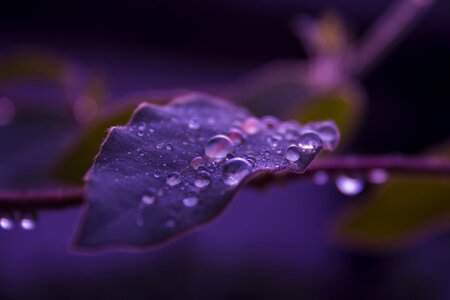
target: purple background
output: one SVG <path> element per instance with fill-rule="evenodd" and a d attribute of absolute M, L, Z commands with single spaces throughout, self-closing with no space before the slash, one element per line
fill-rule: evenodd
<path fill-rule="evenodd" d="M 306 179 L 261 190 L 247 189 L 241 191 L 223 215 L 203 229 L 154 251 L 139 253 L 110 253 L 102 255 L 82 255 L 66 252 L 81 212 L 77 209 L 40 212 L 36 231 L 0 231 L 0 299 L 333 299 L 450 299 L 450 236 L 445 232 L 391 255 L 372 255 L 339 247 L 328 238 L 335 215 L 359 199 L 340 196 L 332 185 L 317 187 Z M 3 3 L 0 12 L 0 50 L 5 53 L 29 46 L 69 57 L 82 65 L 100 69 L 108 76 L 111 101 L 132 92 L 158 88 L 192 88 L 228 84 L 255 67 L 277 58 L 304 58 L 304 51 L 289 29 L 289 19 L 297 13 L 316 14 L 328 8 L 338 9 L 349 21 L 357 36 L 380 15 L 391 1 L 308 1 L 280 0 L 215 1 L 198 0 L 194 1 L 155 1 L 145 5 L 132 2 L 62 2 L 55 4 L 28 1 Z M 388 152 L 416 152 L 447 137 L 449 133 L 450 63 L 450 1 L 440 0 L 414 31 L 363 83 L 369 95 L 369 113 L 351 150 L 359 153 Z M 52 157 L 71 139 L 71 123 L 55 119 L 34 120 L 0 129 L 1 188 L 38 184 Z M 56 99 L 59 95 L 45 91 Z M 49 104 L 51 97 L 42 101 Z M 31 88 L 29 94 L 37 95 Z"/>

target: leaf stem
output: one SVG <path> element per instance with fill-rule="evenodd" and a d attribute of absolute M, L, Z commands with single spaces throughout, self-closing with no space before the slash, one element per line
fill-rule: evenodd
<path fill-rule="evenodd" d="M 292 178 L 298 178 L 298 176 L 310 175 L 318 171 L 325 171 L 331 173 L 355 173 L 367 171 L 374 169 L 382 169 L 390 172 L 414 174 L 422 174 L 444 176 L 450 177 L 450 159 L 436 156 L 407 156 L 395 155 L 372 155 L 368 156 L 352 155 L 337 156 L 322 158 L 314 161 L 305 174 L 284 173 L 280 175 Z M 43 209 L 59 209 L 81 205 L 84 200 L 84 191 L 83 187 L 72 187 L 70 188 L 59 188 L 51 190 L 8 191 L 0 191 L 0 210 L 17 210 L 24 209 L 28 210 Z"/>
<path fill-rule="evenodd" d="M 384 57 L 414 26 L 420 18 L 427 10 L 435 0 L 397 0 L 387 10 L 372 26 L 361 39 L 359 44 L 350 53 L 350 68 L 353 73 L 360 76 L 368 73 L 372 67 Z"/>

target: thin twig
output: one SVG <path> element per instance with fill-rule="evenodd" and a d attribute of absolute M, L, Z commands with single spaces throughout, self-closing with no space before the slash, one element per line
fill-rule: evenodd
<path fill-rule="evenodd" d="M 294 178 L 299 176 L 303 177 L 318 171 L 325 171 L 331 173 L 355 173 L 362 172 L 374 169 L 382 169 L 390 172 L 414 174 L 424 174 L 450 177 L 450 159 L 441 157 L 427 156 L 422 156 L 408 157 L 400 155 L 379 155 L 365 156 L 349 155 L 347 156 L 337 156 L 318 159 L 311 165 L 306 173 L 298 175 L 289 173 L 281 175 Z M 84 200 L 84 190 L 80 187 L 75 188 L 59 188 L 54 190 L 12 191 L 8 191 L 0 192 L 0 210 L 29 209 L 58 209 L 75 206 L 82 204 Z"/>
<path fill-rule="evenodd" d="M 414 26 L 420 18 L 427 10 L 435 0 L 396 0 L 383 16 L 381 16 L 361 39 L 359 44 L 350 54 L 350 71 L 359 76 L 364 75 L 392 49 Z"/>

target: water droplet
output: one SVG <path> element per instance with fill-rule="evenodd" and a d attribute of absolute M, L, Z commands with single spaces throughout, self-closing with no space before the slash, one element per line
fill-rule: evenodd
<path fill-rule="evenodd" d="M 368 174 L 368 181 L 374 184 L 382 184 L 386 182 L 388 180 L 389 176 L 388 172 L 386 170 L 382 169 L 371 169 Z"/>
<path fill-rule="evenodd" d="M 160 176 L 162 175 L 160 171 L 155 171 L 153 175 L 154 175 L 155 179 L 156 178 L 162 177 Z"/>
<path fill-rule="evenodd" d="M 193 169 L 197 170 L 197 169 L 205 164 L 205 162 L 203 158 L 199 156 L 198 156 L 194 158 L 193 158 L 191 162 L 191 165 Z"/>
<path fill-rule="evenodd" d="M 195 118 L 190 119 L 188 123 L 188 127 L 191 129 L 196 130 L 200 128 L 200 121 L 199 119 L 194 117 Z"/>
<path fill-rule="evenodd" d="M 33 219 L 29 217 L 23 217 L 20 222 L 20 226 L 25 230 L 34 230 L 36 225 L 34 219 Z"/>
<path fill-rule="evenodd" d="M 146 128 L 146 124 L 143 122 L 141 122 L 138 127 L 137 134 L 138 136 L 142 137 L 144 134 L 144 132 Z"/>
<path fill-rule="evenodd" d="M 171 144 L 167 144 L 166 146 L 166 150 L 168 151 L 172 151 L 173 150 L 173 146 Z"/>
<path fill-rule="evenodd" d="M 345 175 L 338 175 L 335 180 L 336 186 L 341 193 L 345 195 L 351 196 L 359 194 L 364 188 L 364 183 L 362 179 L 349 177 Z"/>
<path fill-rule="evenodd" d="M 240 130 L 236 128 L 233 128 L 229 131 L 228 136 L 229 138 L 234 145 L 238 145 L 242 143 L 244 140 L 244 133 Z"/>
<path fill-rule="evenodd" d="M 207 156 L 214 159 L 220 159 L 225 158 L 227 154 L 233 151 L 233 146 L 231 141 L 227 136 L 223 135 L 216 135 L 211 138 L 207 143 L 205 147 L 205 152 L 206 156 Z"/>
<path fill-rule="evenodd" d="M 208 186 L 210 184 L 211 178 L 209 173 L 205 171 L 200 171 L 196 176 L 194 181 L 194 185 L 199 188 L 204 188 Z"/>
<path fill-rule="evenodd" d="M 264 116 L 262 119 L 262 123 L 268 127 L 266 128 L 272 129 L 279 125 L 280 122 L 279 119 L 273 116 Z"/>
<path fill-rule="evenodd" d="M 0 227 L 5 230 L 10 230 L 14 228 L 14 222 L 12 218 L 7 217 L 3 216 L 4 217 L 0 217 Z"/>
<path fill-rule="evenodd" d="M 329 176 L 327 172 L 323 171 L 319 171 L 315 173 L 314 172 L 313 179 L 314 183 L 318 185 L 325 185 L 329 180 Z"/>
<path fill-rule="evenodd" d="M 338 146 L 339 140 L 340 139 L 339 132 L 334 123 L 330 122 L 324 122 L 322 123 L 316 127 L 316 130 L 323 142 L 324 147 L 328 150 L 332 151 Z"/>
<path fill-rule="evenodd" d="M 258 118 L 252 117 L 250 117 L 246 119 L 242 126 L 243 131 L 250 135 L 253 135 L 257 133 L 261 130 L 261 123 Z"/>
<path fill-rule="evenodd" d="M 322 140 L 316 133 L 310 132 L 307 133 L 303 134 L 300 137 L 299 144 L 298 144 L 300 148 L 303 153 L 314 153 L 318 151 L 319 151 L 322 146 Z"/>
<path fill-rule="evenodd" d="M 188 198 L 184 198 L 182 201 L 184 205 L 184 206 L 189 207 L 193 207 L 197 205 L 199 201 L 197 197 L 186 197 Z"/>
<path fill-rule="evenodd" d="M 175 172 L 168 175 L 166 180 L 166 184 L 170 186 L 174 186 L 180 183 L 181 181 L 181 175 L 177 172 Z"/>
<path fill-rule="evenodd" d="M 164 144 L 162 143 L 158 143 L 155 147 L 157 148 L 155 149 L 162 150 L 164 146 Z"/>
<path fill-rule="evenodd" d="M 302 151 L 301 151 L 300 147 L 299 147 L 295 145 L 290 145 L 286 151 L 285 156 L 286 159 L 292 162 L 295 162 L 299 160 L 301 156 Z"/>
<path fill-rule="evenodd" d="M 141 199 L 141 202 L 146 205 L 151 205 L 155 203 L 156 201 L 156 197 L 154 193 L 146 193 L 148 194 L 144 194 Z"/>
<path fill-rule="evenodd" d="M 237 157 L 230 160 L 224 165 L 223 170 L 224 182 L 228 185 L 236 185 L 240 183 L 251 171 L 252 167 L 250 163 L 244 158 Z"/>
<path fill-rule="evenodd" d="M 270 135 L 272 136 L 268 136 L 267 139 L 268 144 L 273 148 L 277 147 L 282 139 L 282 137 L 278 135 Z"/>

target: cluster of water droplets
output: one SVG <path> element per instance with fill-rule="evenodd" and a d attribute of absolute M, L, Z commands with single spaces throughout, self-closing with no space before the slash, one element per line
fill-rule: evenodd
<path fill-rule="evenodd" d="M 29 231 L 34 230 L 36 226 L 36 218 L 34 212 L 20 212 L 19 214 L 15 214 L 10 212 L 0 213 L 0 228 L 4 230 L 12 230 L 18 225 L 24 230 Z"/>
<path fill-rule="evenodd" d="M 330 178 L 334 178 L 334 183 L 338 191 L 347 196 L 355 196 L 363 192 L 368 184 L 373 184 L 377 185 L 386 183 L 389 178 L 389 174 L 386 170 L 382 169 L 372 169 L 366 172 L 361 172 L 354 174 L 347 174 L 343 173 L 335 174 L 331 175 L 325 171 L 318 171 L 313 174 L 313 180 L 315 184 L 319 185 L 323 185 L 327 184 L 330 180 Z"/>
<path fill-rule="evenodd" d="M 219 126 L 224 123 L 219 118 L 203 116 L 200 118 L 193 115 L 181 121 L 184 125 L 188 133 L 185 141 L 180 142 L 182 146 L 188 148 L 203 145 L 203 151 L 191 159 L 190 164 L 183 169 L 165 173 L 167 163 L 160 164 L 160 170 L 156 170 L 148 175 L 160 180 L 164 180 L 164 185 L 157 190 L 143 193 L 136 216 L 136 223 L 141 226 L 144 224 L 143 211 L 156 204 L 163 198 L 167 197 L 171 190 L 176 191 L 176 195 L 181 195 L 178 204 L 189 210 L 200 206 L 204 200 L 204 195 L 214 184 L 222 195 L 237 186 L 252 174 L 263 171 L 280 171 L 284 169 L 288 169 L 299 173 L 305 170 L 322 149 L 334 150 L 339 142 L 339 132 L 333 122 L 321 122 L 311 123 L 304 126 L 294 121 L 282 122 L 275 117 L 269 116 L 258 118 L 237 112 L 231 124 L 224 128 Z M 172 157 L 176 157 L 178 151 L 174 151 L 174 147 L 171 143 L 157 142 L 154 146 L 160 153 L 161 162 L 167 162 L 163 157 L 172 151 Z M 133 129 L 138 137 L 151 134 L 156 129 L 145 123 L 139 123 Z M 170 217 L 165 224 L 167 228 L 174 228 L 178 226 L 177 217 Z M 209 131 L 217 132 L 208 137 L 203 134 Z M 224 188 L 219 188 L 222 183 Z"/>

